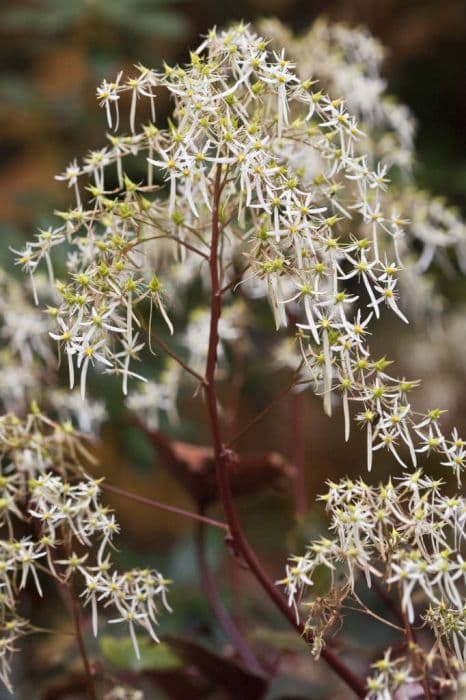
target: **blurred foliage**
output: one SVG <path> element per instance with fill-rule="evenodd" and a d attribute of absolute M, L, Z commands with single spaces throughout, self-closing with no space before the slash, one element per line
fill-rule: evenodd
<path fill-rule="evenodd" d="M 79 29 L 81 25 L 92 24 L 94 28 L 110 26 L 153 38 L 162 37 L 170 39 L 182 36 L 186 30 L 186 24 L 183 15 L 170 8 L 174 0 L 113 0 L 109 3 L 105 0 L 67 0 L 66 4 L 60 0 L 43 0 L 35 6 L 18 7 L 7 10 L 1 15 L 4 29 L 25 32 L 30 31 L 47 34 L 50 38 L 50 33 L 59 33 Z"/>
<path fill-rule="evenodd" d="M 5 3 L 0 11 L 0 225 L 2 236 L 0 264 L 10 265 L 7 247 L 29 237 L 36 226 L 49 224 L 52 211 L 68 201 L 68 191 L 52 179 L 75 156 L 101 144 L 106 119 L 96 106 L 95 87 L 101 81 L 140 62 L 152 65 L 183 60 L 198 34 L 236 19 L 277 16 L 299 31 L 320 15 L 354 24 L 365 24 L 388 48 L 386 71 L 392 93 L 411 107 L 419 122 L 417 173 L 422 184 L 466 209 L 466 158 L 462 142 L 466 113 L 466 94 L 462 86 L 466 52 L 466 8 L 463 0 L 263 0 L 179 0 L 16 0 Z M 264 697 L 268 700 L 323 697 L 322 685 L 327 682 L 325 666 L 311 666 L 307 651 L 285 628 L 235 558 L 227 555 L 219 533 L 210 533 L 207 542 L 211 568 L 220 576 L 220 594 L 228 601 L 240 626 L 252 609 L 258 626 L 250 631 L 253 642 L 267 649 L 280 671 L 266 691 L 260 678 L 245 679 L 244 671 L 227 656 L 232 653 L 200 590 L 191 524 L 117 498 L 109 499 L 117 509 L 127 540 L 126 563 L 154 560 L 178 582 L 171 599 L 176 611 L 164 628 L 184 637 L 156 647 L 141 639 L 142 660 L 136 667 L 128 638 L 103 637 L 102 652 L 115 668 L 133 674 L 141 670 L 154 673 L 157 695 L 150 684 L 147 697 L 189 698 Z M 122 487 L 183 507 L 194 507 L 188 494 L 167 470 L 149 440 L 125 422 L 119 390 L 104 381 L 93 388 L 108 397 L 112 420 L 96 450 L 106 475 Z M 291 475 L 286 473 L 286 458 L 279 480 L 260 475 L 261 498 L 243 498 L 242 513 L 245 525 L 272 575 L 279 578 L 289 544 L 297 547 L 320 529 L 319 507 L 298 522 L 293 521 L 290 493 Z M 306 399 L 310 433 L 306 451 L 309 493 L 321 492 L 324 478 L 361 472 L 362 439 L 357 434 L 346 447 L 334 422 L 324 416 L 317 401 Z M 15 681 L 18 700 L 84 697 L 78 684 L 56 693 L 64 666 L 79 673 L 70 663 L 70 641 L 65 635 L 44 638 L 43 649 L 33 648 L 21 658 Z M 285 402 L 271 411 L 258 430 L 246 435 L 240 446 L 243 451 L 276 451 L 289 458 L 291 451 L 289 405 Z M 240 409 L 245 422 L 266 404 L 281 385 L 280 374 L 265 382 L 261 367 L 249 367 Z M 203 443 L 202 418 L 190 407 L 188 396 L 186 416 L 177 436 L 181 440 Z M 60 605 L 51 610 L 43 606 L 44 626 L 50 618 L 67 619 Z M 367 630 L 354 622 L 349 643 L 358 646 Z M 53 672 L 46 677 L 42 662 L 45 654 L 52 662 Z M 271 622 L 277 630 L 271 634 L 262 626 Z M 345 690 L 333 695 L 345 699 Z M 180 668 L 191 668 L 190 672 L 178 673 Z"/>
<path fill-rule="evenodd" d="M 133 652 L 133 644 L 129 636 L 123 637 L 103 636 L 100 640 L 100 647 L 103 655 L 111 664 L 119 669 L 130 670 L 135 672 L 146 671 L 160 671 L 175 670 L 183 667 L 183 661 L 173 652 L 167 644 L 163 642 L 155 644 L 145 636 L 140 635 L 138 638 L 138 644 L 140 652 L 140 659 L 136 658 Z"/>

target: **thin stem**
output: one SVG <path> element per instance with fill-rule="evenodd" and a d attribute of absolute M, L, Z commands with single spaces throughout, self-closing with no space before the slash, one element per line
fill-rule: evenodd
<path fill-rule="evenodd" d="M 404 621 L 405 635 L 407 644 L 408 652 L 413 664 L 414 668 L 419 672 L 422 677 L 421 682 L 426 700 L 430 700 L 432 699 L 427 672 L 427 668 L 425 664 L 419 656 L 419 649 L 415 635 L 408 618 L 406 612 L 402 609 L 401 613 Z"/>
<path fill-rule="evenodd" d="M 45 634 L 51 634 L 56 636 L 58 635 L 66 637 L 75 637 L 75 632 L 67 632 L 61 629 L 57 628 L 47 628 L 35 625 L 31 625 L 28 631 L 23 631 L 24 635 L 40 633 Z"/>
<path fill-rule="evenodd" d="M 208 244 L 203 238 L 200 231 L 204 230 L 204 227 L 200 226 L 199 227 L 191 226 L 185 223 L 182 223 L 177 226 L 188 231 L 194 235 L 206 248 L 208 248 Z M 149 222 L 157 227 L 161 231 L 168 236 L 174 235 L 169 231 L 164 227 L 165 221 L 159 218 L 151 216 L 149 218 Z"/>
<path fill-rule="evenodd" d="M 87 689 L 89 700 L 97 700 L 92 671 L 85 647 L 84 639 L 82 629 L 82 623 L 80 606 L 77 600 L 72 580 L 70 579 L 67 586 L 71 602 L 71 611 L 75 632 L 76 639 L 83 664 L 87 683 Z"/>
<path fill-rule="evenodd" d="M 429 684 L 429 680 L 426 665 L 422 663 L 422 654 L 420 661 L 419 656 L 416 652 L 418 648 L 414 630 L 410 624 L 406 614 L 395 602 L 386 590 L 380 585 L 378 581 L 373 580 L 374 589 L 389 608 L 394 616 L 400 623 L 404 627 L 398 628 L 404 634 L 407 644 L 408 650 L 415 666 L 419 670 L 422 677 L 421 681 L 426 699 L 431 700 L 432 694 Z M 399 586 L 398 590 L 401 598 L 401 590 Z M 385 620 L 385 624 L 390 624 Z"/>
<path fill-rule="evenodd" d="M 301 362 L 300 366 L 293 374 L 290 380 L 271 400 L 259 413 L 244 426 L 226 443 L 226 447 L 230 448 L 233 445 L 249 431 L 253 427 L 262 420 L 279 401 L 296 385 L 303 362 Z"/>
<path fill-rule="evenodd" d="M 208 259 L 208 255 L 196 247 L 182 239 L 176 236 L 171 233 L 164 233 L 166 234 L 159 235 L 149 236 L 142 238 L 137 239 L 137 240 L 132 247 L 136 248 L 139 244 L 148 242 L 153 240 L 166 239 L 170 239 L 194 253 L 207 261 Z M 142 223 L 147 224 L 147 221 L 140 219 L 135 219 Z"/>
<path fill-rule="evenodd" d="M 166 354 L 168 355 L 187 372 L 195 378 L 202 384 L 205 382 L 204 377 L 197 372 L 192 368 L 169 347 L 150 327 L 151 326 L 146 323 L 144 318 L 138 316 L 138 319 L 143 329 L 149 333 L 150 328 L 150 338 L 153 338 Z"/>
<path fill-rule="evenodd" d="M 206 552 L 205 533 L 205 527 L 204 523 L 200 523 L 196 529 L 196 550 L 202 585 L 207 598 L 216 617 L 221 627 L 236 649 L 240 657 L 250 670 L 260 675 L 264 673 L 262 667 L 232 618 L 225 607 L 218 593 L 215 581 L 209 569 Z"/>
<path fill-rule="evenodd" d="M 202 384 L 204 384 L 205 380 L 202 376 L 183 361 L 177 354 L 173 352 L 165 342 L 153 331 L 151 331 L 151 336 L 162 349 L 165 352 L 180 365 L 183 369 L 194 377 Z"/>
<path fill-rule="evenodd" d="M 363 601 L 358 597 L 354 590 L 353 594 L 356 600 L 359 604 L 360 608 L 355 607 L 348 605 L 343 606 L 349 610 L 355 611 L 360 613 L 365 614 L 377 620 L 383 624 L 388 626 L 404 634 L 405 630 L 404 628 L 394 624 L 373 612 L 369 607 L 365 605 Z"/>
<path fill-rule="evenodd" d="M 97 696 L 95 691 L 93 674 L 86 651 L 82 629 L 82 621 L 80 605 L 76 593 L 72 576 L 66 581 L 57 576 L 53 576 L 60 595 L 72 619 L 74 627 L 74 636 L 76 640 L 82 661 L 86 680 L 87 692 L 89 700 L 97 700 Z M 58 544 L 59 550 L 63 551 L 64 555 L 68 559 L 71 555 L 71 538 L 70 533 L 66 533 L 63 524 L 60 528 L 62 537 L 61 544 Z"/>
<path fill-rule="evenodd" d="M 116 494 L 151 507 L 167 511 L 217 528 L 222 529 L 228 533 L 230 528 L 226 523 L 174 506 L 163 503 L 106 483 L 101 483 L 102 490 Z"/>
<path fill-rule="evenodd" d="M 221 290 L 221 294 L 223 295 L 228 291 L 236 286 L 242 279 L 244 274 L 250 267 L 249 263 L 245 268 L 234 277 L 234 279 L 229 282 L 224 286 L 223 286 Z"/>
<path fill-rule="evenodd" d="M 389 609 L 393 615 L 403 627 L 403 632 L 404 630 L 405 620 L 403 615 L 396 603 L 388 592 L 374 577 L 373 582 L 373 588 L 374 590 Z"/>
<path fill-rule="evenodd" d="M 275 605 L 294 628 L 308 640 L 312 640 L 312 635 L 304 625 L 296 621 L 295 616 L 286 599 L 267 575 L 245 537 L 239 520 L 232 495 L 229 475 L 236 457 L 231 450 L 225 448 L 222 442 L 215 385 L 215 373 L 217 358 L 217 348 L 219 340 L 218 326 L 221 313 L 221 286 L 219 276 L 218 248 L 219 244 L 219 208 L 222 183 L 221 178 L 222 173 L 221 166 L 217 165 L 214 185 L 211 230 L 211 250 L 209 263 L 211 282 L 210 327 L 204 390 L 207 405 L 214 450 L 217 479 L 220 497 L 231 532 L 234 545 L 249 567 L 251 572 Z M 342 661 L 328 648 L 323 648 L 322 656 L 339 676 L 361 698 L 365 698 L 365 686 Z"/>

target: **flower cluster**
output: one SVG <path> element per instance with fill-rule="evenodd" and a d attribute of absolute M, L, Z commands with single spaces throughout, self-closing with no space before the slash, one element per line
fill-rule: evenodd
<path fill-rule="evenodd" d="M 25 410 L 39 385 L 48 383 L 53 376 L 56 363 L 48 335 L 50 328 L 47 316 L 38 310 L 29 300 L 22 286 L 4 271 L 0 269 L 0 336 L 4 344 L 1 350 L 0 383 L 0 399 L 3 407 L 8 411 L 20 413 Z"/>
<path fill-rule="evenodd" d="M 422 213 L 424 228 L 415 220 L 410 224 L 395 203 L 397 188 L 388 188 L 389 163 L 360 128 L 347 103 L 368 122 L 379 123 L 353 101 L 327 95 L 280 51 L 269 51 L 266 41 L 242 24 L 224 33 L 211 32 L 184 67 L 166 67 L 162 72 L 139 66 L 136 77 L 105 82 L 97 92 L 111 128 L 121 122 L 117 115 L 122 94 L 130 94 L 129 135 L 109 135 L 109 146 L 89 154 L 81 165 L 75 160 L 61 177 L 76 193 L 76 207 L 60 214 L 64 224 L 55 229 L 43 231 L 19 253 L 18 263 L 32 273 L 43 258 L 53 279 L 51 253 L 54 246 L 69 243 L 68 280 L 55 282 L 60 301 L 47 310 L 57 325 L 52 335 L 67 359 L 71 387 L 78 371 L 84 397 L 88 368 L 95 363 L 107 373 L 119 375 L 126 395 L 130 376 L 144 379 L 131 368 L 143 351 L 145 330 L 151 336 L 154 315 L 173 334 L 187 295 L 200 280 L 205 291 L 209 284 L 206 262 L 213 216 L 222 238 L 221 265 L 222 288 L 235 291 L 246 310 L 260 296 L 269 298 L 277 328 L 289 326 L 298 334 L 305 373 L 323 399 L 328 415 L 337 401 L 343 405 L 347 438 L 350 430 L 350 405 L 359 407 L 355 417 L 367 432 L 369 469 L 374 451 L 385 447 L 404 465 L 407 457 L 416 467 L 418 450 L 440 450 L 443 461 L 459 473 L 464 465 L 463 444 L 440 433 L 435 410 L 422 417 L 412 409 L 409 394 L 417 383 L 388 374 L 389 360 L 372 358 L 367 342 L 370 325 L 386 307 L 404 322 L 408 321 L 398 302 L 398 276 L 414 240 L 426 239 L 418 268 L 425 269 L 440 248 L 464 241 L 464 225 L 430 200 L 413 210 Z M 180 340 L 199 372 L 206 352 L 202 340 L 207 314 L 198 311 Z M 156 99 L 167 90 L 175 106 L 167 129 L 154 124 Z M 407 149 L 411 142 L 409 130 L 384 101 L 384 120 L 396 125 L 397 140 Z M 378 55 L 371 43 L 342 37 L 356 57 Z M 151 119 L 138 132 L 135 118 L 145 97 Z M 226 328 L 223 341 L 237 340 L 239 334 Z M 145 180 L 127 174 L 145 167 Z M 442 224 L 456 234 L 440 232 Z M 145 307 L 150 323 L 143 321 Z M 414 446 L 420 432 L 421 446 Z"/>
<path fill-rule="evenodd" d="M 411 272 L 417 282 L 411 286 L 416 293 L 416 301 L 425 308 L 432 305 L 431 297 L 424 294 L 420 273 L 426 271 L 435 259 L 445 272 L 451 267 L 444 250 L 454 248 L 461 271 L 466 271 L 466 232 L 464 223 L 454 209 L 446 205 L 441 198 L 435 198 L 415 187 L 411 172 L 414 159 L 414 119 L 407 107 L 398 103 L 394 97 L 388 94 L 386 81 L 381 77 L 381 64 L 385 54 L 384 47 L 367 30 L 319 20 L 312 24 L 308 31 L 298 37 L 292 36 L 288 29 L 276 20 L 264 20 L 259 27 L 275 46 L 286 46 L 289 54 L 296 63 L 299 74 L 304 77 L 311 75 L 317 80 L 320 88 L 326 90 L 333 99 L 344 99 L 349 109 L 360 121 L 364 136 L 354 145 L 360 156 L 370 163 L 382 163 L 388 176 L 396 172 L 396 181 L 382 192 L 382 211 L 396 210 L 403 221 L 406 234 L 398 242 L 406 269 L 401 276 L 401 282 L 407 284 Z M 413 306 L 407 294 L 407 303 Z"/>
<path fill-rule="evenodd" d="M 56 388 L 51 391 L 48 397 L 50 404 L 50 410 L 57 415 L 60 422 L 64 422 L 71 419 L 81 433 L 84 433 L 89 438 L 99 435 L 102 424 L 107 420 L 107 413 L 105 401 L 101 399 L 94 399 L 86 398 L 84 401 L 77 391 L 71 392 L 65 389 Z"/>
<path fill-rule="evenodd" d="M 300 73 L 311 74 L 333 98 L 344 97 L 349 108 L 362 123 L 366 134 L 362 147 L 377 158 L 406 169 L 412 164 L 415 122 L 412 115 L 407 107 L 398 103 L 395 98 L 386 92 L 387 85 L 381 74 L 381 65 L 385 55 L 385 47 L 363 27 L 351 27 L 341 23 L 333 23 L 320 19 L 313 23 L 305 33 L 295 36 L 285 26 L 274 18 L 261 21 L 260 30 L 276 45 L 284 46 L 296 62 Z"/>
<path fill-rule="evenodd" d="M 1 359 L 0 376 L 0 404 L 5 411 L 18 416 L 26 416 L 33 401 L 44 407 L 62 423 L 72 419 L 80 431 L 89 435 L 96 435 L 106 418 L 106 409 L 103 401 L 87 399 L 83 401 L 75 392 L 63 391 L 58 388 L 57 364 L 50 334 L 53 330 L 50 317 L 31 302 L 29 293 L 13 278 L 0 269 L 0 336 L 5 343 L 0 352 Z M 39 276 L 37 286 L 41 292 L 47 293 L 43 280 Z"/>
<path fill-rule="evenodd" d="M 451 684 L 464 665 L 464 598 L 466 579 L 464 548 L 465 501 L 444 495 L 441 482 L 428 478 L 418 467 L 419 458 L 432 455 L 460 479 L 466 457 L 466 444 L 455 430 L 445 435 L 440 424 L 442 410 L 435 408 L 421 413 L 413 407 L 411 396 L 419 382 L 392 374 L 388 358 L 374 356 L 367 342 L 373 326 L 385 310 L 407 324 L 407 306 L 399 300 L 401 285 L 424 313 L 428 294 L 419 274 L 448 264 L 452 248 L 460 267 L 465 268 L 465 226 L 456 213 L 411 185 L 414 122 L 406 109 L 388 99 L 380 75 L 381 47 L 363 32 L 318 22 L 303 39 L 295 39 L 271 22 L 262 25 L 272 44 L 242 24 L 222 33 L 212 29 L 185 65 L 155 70 L 138 65 L 134 77 L 105 80 L 96 92 L 110 129 L 106 146 L 72 162 L 60 176 L 74 194 L 74 207 L 59 213 L 60 225 L 42 231 L 17 254 L 17 262 L 29 275 L 36 302 L 42 295 L 37 269 L 42 261 L 55 292 L 45 316 L 29 310 L 31 324 L 24 329 L 15 314 L 15 298 L 0 302 L 3 330 L 20 364 L 31 366 L 31 347 L 49 372 L 51 351 L 44 335 L 57 342 L 68 369 L 70 388 L 78 381 L 83 399 L 90 366 L 121 378 L 124 395 L 132 377 L 146 383 L 126 404 L 152 428 L 158 428 L 161 413 L 175 420 L 182 368 L 202 383 L 212 318 L 202 303 L 216 274 L 223 308 L 218 325 L 218 379 L 228 377 L 228 361 L 239 351 L 242 361 L 253 345 L 249 320 L 263 298 L 269 302 L 277 330 L 286 329 L 287 337 L 272 354 L 275 365 L 291 367 L 302 387 L 312 384 L 328 415 L 341 404 L 347 440 L 352 418 L 366 431 L 368 469 L 377 451 L 386 450 L 402 466 L 416 471 L 376 488 L 361 481 L 332 483 L 325 500 L 332 534 L 312 542 L 305 555 L 291 558 L 284 581 L 290 605 L 307 610 L 306 626 L 312 633 L 316 656 L 339 621 L 347 598 L 360 605 L 356 582 L 371 586 L 374 580 L 399 593 L 405 635 L 417 622 L 429 629 L 435 641 L 427 661 L 414 649 L 393 659 L 387 654 L 368 683 L 370 698 L 384 698 L 418 683 Z M 102 406 L 80 411 L 74 396 L 61 402 L 56 392 L 51 403 L 62 424 L 47 420 L 35 405 L 23 422 L 9 415 L 0 421 L 4 482 L 1 518 L 11 538 L 2 544 L 1 576 L 4 626 L 3 675 L 7 680 L 14 641 L 27 624 L 15 614 L 19 591 L 31 582 L 41 595 L 40 573 L 45 569 L 54 579 L 77 586 L 97 632 L 99 607 L 116 609 L 110 622 L 127 624 L 137 653 L 136 624 L 156 639 L 157 599 L 166 607 L 166 580 L 155 570 L 134 570 L 121 575 L 111 564 L 109 548 L 118 527 L 113 514 L 100 503 L 100 483 L 88 477 L 80 465 L 89 457 L 64 415 L 71 411 L 86 431 L 102 418 Z M 167 349 L 171 359 L 151 383 L 134 366 L 154 344 Z M 23 383 L 5 392 L 9 402 L 27 405 L 31 380 L 25 372 Z M 322 568 L 329 574 L 329 594 L 308 600 L 307 593 Z M 157 103 L 174 105 L 165 127 L 157 122 Z M 131 102 L 126 132 L 119 133 L 120 103 Z M 32 534 L 15 539 L 15 524 L 19 518 L 32 527 Z M 66 248 L 66 270 L 53 262 L 54 248 Z M 163 340 L 168 332 L 181 350 L 177 356 Z"/>
<path fill-rule="evenodd" d="M 409 661 L 404 657 L 391 658 L 391 648 L 384 654 L 384 658 L 377 661 L 371 666 L 374 668 L 374 674 L 367 680 L 368 693 L 365 700 L 392 700 L 393 697 L 422 697 L 423 693 L 423 689 L 416 676 Z"/>
<path fill-rule="evenodd" d="M 34 626 L 18 614 L 21 591 L 31 584 L 39 596 L 44 595 L 41 581 L 46 575 L 62 585 L 69 586 L 91 609 L 94 635 L 98 630 L 98 609 L 113 609 L 114 617 L 108 622 L 127 624 L 137 656 L 139 654 L 135 626 L 140 626 L 156 641 L 155 627 L 158 620 L 158 600 L 169 610 L 166 593 L 169 582 L 158 571 L 147 569 L 119 572 L 113 567 L 110 550 L 114 536 L 120 531 L 114 513 L 101 502 L 101 482 L 89 476 L 81 465 L 91 458 L 83 444 L 83 436 L 75 433 L 70 423 L 58 424 L 46 418 L 37 409 L 22 422 L 10 413 L 0 418 L 0 525 L 9 538 L 0 540 L 0 677 L 10 690 L 10 666 L 12 653 L 17 650 L 15 642 L 22 635 L 34 631 Z M 18 538 L 18 531 L 22 532 L 29 531 Z"/>
<path fill-rule="evenodd" d="M 319 625 L 314 619 L 315 601 L 308 601 L 317 571 L 324 567 L 329 573 L 331 598 L 341 608 L 345 599 L 352 599 L 361 604 L 356 585 L 361 579 L 369 589 L 373 582 L 398 590 L 400 601 L 400 611 L 409 626 L 421 621 L 432 631 L 435 641 L 432 653 L 440 661 L 445 677 L 455 676 L 465 663 L 464 649 L 466 640 L 464 600 L 466 591 L 466 539 L 465 535 L 466 501 L 459 495 L 450 496 L 443 493 L 441 481 L 433 479 L 418 471 L 374 488 L 361 481 L 344 480 L 338 483 L 330 483 L 328 492 L 322 498 L 329 516 L 331 535 L 322 537 L 309 545 L 306 555 L 292 557 L 286 569 L 286 578 L 280 582 L 286 587 L 289 603 L 294 606 L 298 615 L 301 608 L 311 607 L 312 615 L 306 624 L 318 637 L 314 645 L 318 652 L 324 642 Z"/>

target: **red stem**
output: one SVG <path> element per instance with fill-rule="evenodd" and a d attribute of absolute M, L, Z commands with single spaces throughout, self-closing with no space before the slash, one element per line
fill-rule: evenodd
<path fill-rule="evenodd" d="M 215 457 L 216 472 L 220 498 L 236 549 L 242 555 L 250 570 L 274 604 L 296 630 L 310 641 L 312 637 L 303 624 L 296 621 L 295 616 L 286 599 L 267 575 L 245 537 L 237 514 L 231 490 L 229 472 L 235 460 L 234 452 L 224 448 L 221 435 L 215 384 L 215 372 L 217 360 L 217 350 L 219 339 L 218 326 L 221 314 L 221 285 L 219 277 L 219 265 L 218 252 L 220 231 L 218 215 L 222 187 L 221 166 L 217 164 L 214 186 L 211 248 L 209 261 L 211 282 L 211 306 L 209 344 L 207 358 L 204 391 L 208 412 Z M 362 699 L 366 695 L 364 683 L 328 648 L 323 648 L 322 656 L 344 682 Z"/>

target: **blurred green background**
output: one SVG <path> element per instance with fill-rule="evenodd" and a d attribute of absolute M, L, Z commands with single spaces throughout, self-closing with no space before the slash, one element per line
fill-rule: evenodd
<path fill-rule="evenodd" d="M 466 14 L 464 0 L 237 0 L 177 2 L 169 0 L 4 0 L 0 14 L 0 221 L 2 240 L 0 263 L 11 269 L 10 245 L 20 246 L 38 227 L 52 223 L 52 210 L 66 206 L 69 192 L 52 178 L 74 157 L 102 144 L 106 120 L 95 99 L 96 85 L 139 62 L 152 66 L 185 60 L 188 50 L 196 46 L 198 36 L 214 25 L 221 27 L 235 20 L 276 16 L 299 32 L 320 16 L 368 27 L 388 48 L 385 73 L 391 92 L 410 107 L 418 121 L 416 178 L 422 185 L 466 210 L 466 153 L 464 147 L 466 96 L 464 85 Z M 192 524 L 114 497 L 112 503 L 117 508 L 124 535 L 119 559 L 126 565 L 155 565 L 176 581 L 170 600 L 176 613 L 164 618 L 162 631 L 203 643 L 213 650 L 228 652 L 228 647 L 200 590 Z M 247 627 L 257 646 L 276 647 L 273 657 L 280 661 L 280 674 L 270 698 L 325 697 L 328 670 L 322 664 L 311 666 L 307 652 L 302 652 L 246 573 L 225 552 L 221 536 L 215 531 L 208 533 L 209 561 L 219 580 L 223 599 L 232 606 L 240 626 Z M 356 433 L 348 447 L 343 444 L 341 415 L 332 421 L 324 417 L 319 402 L 308 396 L 286 400 L 240 443 L 242 451 L 277 450 L 287 462 L 293 460 L 293 414 L 304 413 L 308 495 L 322 491 L 324 478 L 365 471 L 362 437 Z M 298 521 L 293 516 L 292 487 L 285 467 L 272 484 L 268 473 L 259 477 L 260 493 L 251 493 L 240 501 L 245 527 L 274 579 L 280 577 L 288 551 L 298 551 L 307 537 L 319 531 L 322 513 L 317 507 Z M 113 418 L 98 449 L 103 471 L 113 483 L 192 509 L 190 498 L 166 472 L 151 447 L 135 428 L 129 428 L 120 409 L 121 395 L 103 383 Z M 66 680 L 74 666 L 74 648 L 68 636 L 54 635 L 28 641 L 31 653 L 17 666 L 17 698 L 81 697 L 72 693 L 53 694 L 53 688 Z M 184 697 L 188 687 L 169 692 L 170 671 L 178 662 L 168 655 L 148 660 L 149 671 L 135 679 L 123 642 L 116 650 L 109 641 L 104 651 L 120 672 L 123 666 L 127 680 L 146 688 L 147 698 Z M 409 364 L 405 350 L 411 339 L 407 330 L 402 336 L 387 327 L 377 342 L 385 354 L 398 356 L 407 375 L 421 376 L 432 371 L 428 361 L 434 342 L 428 328 L 416 328 L 418 351 Z M 425 401 L 439 386 L 451 410 L 447 421 L 461 425 L 466 407 L 463 392 L 452 391 L 465 375 L 463 344 L 428 381 Z M 257 412 L 286 380 L 279 374 L 268 380 L 257 366 L 248 378 L 240 409 L 244 418 Z M 201 444 L 208 436 L 199 433 L 197 409 L 188 402 L 188 418 L 178 429 L 178 438 Z M 364 620 L 358 619 L 357 633 L 346 643 L 355 648 L 386 643 L 383 628 L 380 639 L 368 638 Z M 65 629 L 61 610 L 44 606 L 42 615 Z M 212 696 L 190 689 L 190 697 L 232 697 L 216 682 Z M 453 313 L 464 301 L 455 291 L 449 303 Z M 265 628 L 284 629 L 276 639 Z M 451 386 L 453 399 L 446 394 Z"/>

